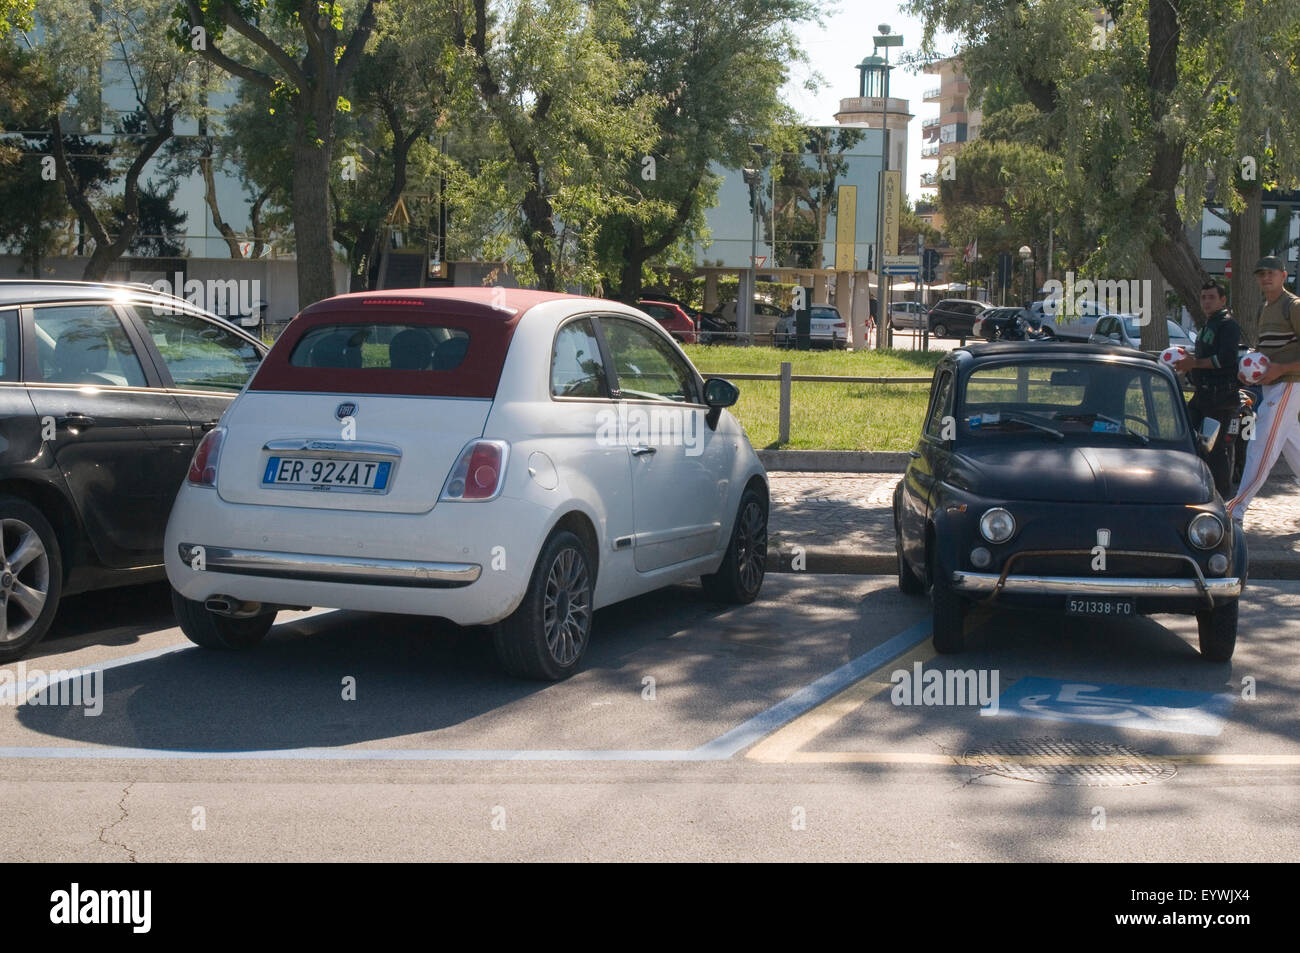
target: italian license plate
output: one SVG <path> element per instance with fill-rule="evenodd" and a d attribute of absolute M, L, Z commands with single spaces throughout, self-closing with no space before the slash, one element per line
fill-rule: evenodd
<path fill-rule="evenodd" d="M 1067 614 L 1082 616 L 1120 618 L 1132 617 L 1136 616 L 1134 600 L 1125 598 L 1084 598 L 1068 597 L 1067 602 Z"/>
<path fill-rule="evenodd" d="M 271 456 L 267 462 L 262 481 L 264 486 L 285 487 L 297 487 L 324 490 L 336 489 L 381 492 L 387 489 L 392 463 L 387 461 L 367 460 L 346 460 L 311 457 L 289 457 Z"/>

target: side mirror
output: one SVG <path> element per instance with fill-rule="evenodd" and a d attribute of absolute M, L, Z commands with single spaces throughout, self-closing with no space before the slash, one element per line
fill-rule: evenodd
<path fill-rule="evenodd" d="M 733 383 L 721 378 L 711 378 L 705 382 L 704 393 L 704 400 L 709 409 L 705 418 L 707 425 L 712 429 L 716 429 L 722 409 L 734 405 L 739 398 L 739 390 Z"/>
<path fill-rule="evenodd" d="M 1205 453 L 1209 453 L 1213 449 L 1220 431 L 1220 425 L 1218 421 L 1207 417 L 1203 422 L 1200 434 L 1198 436 L 1198 441 L 1201 448 Z"/>

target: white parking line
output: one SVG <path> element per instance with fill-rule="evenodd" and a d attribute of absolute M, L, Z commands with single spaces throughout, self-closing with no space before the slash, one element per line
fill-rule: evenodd
<path fill-rule="evenodd" d="M 49 669 L 42 669 L 46 674 L 38 675 L 27 679 L 21 687 L 16 684 L 5 684 L 0 687 L 0 702 L 25 694 L 35 687 L 58 684 L 71 678 L 78 678 L 93 672 L 106 670 L 149 660 L 180 651 L 198 647 L 187 641 L 182 643 L 84 666 L 59 666 Z M 52 681 L 47 679 L 47 673 L 65 673 L 65 677 Z"/>
<path fill-rule="evenodd" d="M 301 748 L 254 751 L 204 751 L 109 747 L 1 747 L 0 758 L 29 758 L 183 760 L 494 761 L 724 761 L 813 708 L 930 636 L 930 623 L 921 622 L 795 692 L 791 696 L 705 744 L 691 750 L 529 750 L 345 748 Z M 106 668 L 142 661 L 192 646 L 184 644 L 100 664 L 91 668 Z"/>

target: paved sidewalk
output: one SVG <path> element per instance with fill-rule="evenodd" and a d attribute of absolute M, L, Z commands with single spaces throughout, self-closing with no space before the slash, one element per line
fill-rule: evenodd
<path fill-rule="evenodd" d="M 855 473 L 769 471 L 771 501 L 769 553 L 779 557 L 768 564 L 775 570 L 790 571 L 796 547 L 803 547 L 807 572 L 896 573 L 892 512 L 892 492 L 902 474 L 893 472 Z M 1250 506 L 1245 523 L 1250 554 L 1251 578 L 1300 579 L 1300 489 L 1282 463 Z"/>

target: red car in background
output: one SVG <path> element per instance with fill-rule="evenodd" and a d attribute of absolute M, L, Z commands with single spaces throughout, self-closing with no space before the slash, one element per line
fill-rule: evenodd
<path fill-rule="evenodd" d="M 679 305 L 663 301 L 649 300 L 639 300 L 636 307 L 653 318 L 675 339 L 682 343 L 693 344 L 698 342 L 698 325 Z"/>

